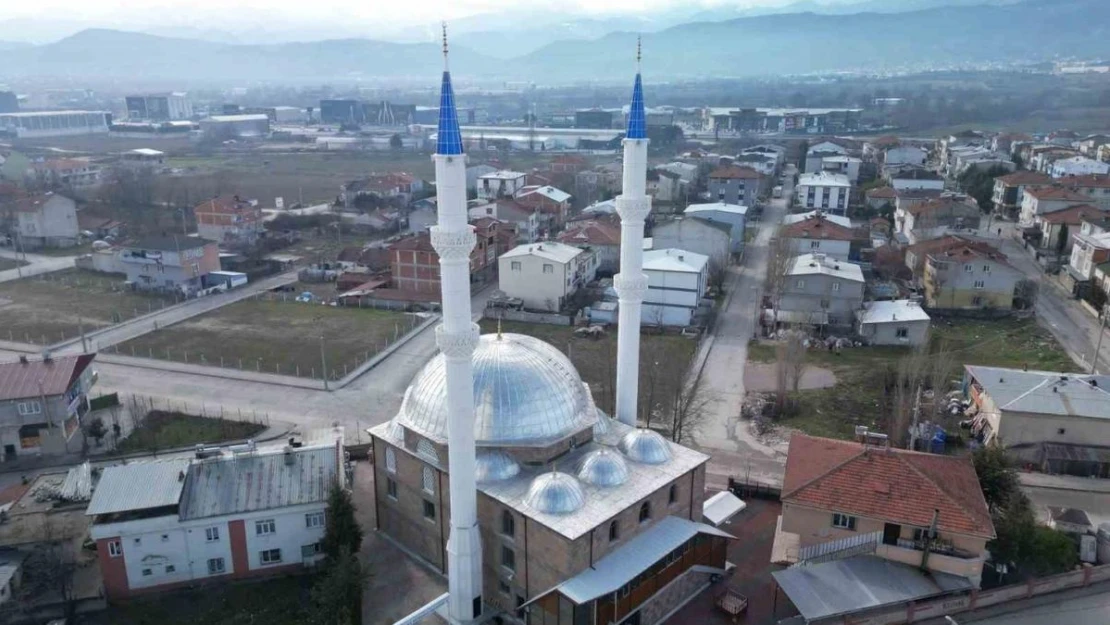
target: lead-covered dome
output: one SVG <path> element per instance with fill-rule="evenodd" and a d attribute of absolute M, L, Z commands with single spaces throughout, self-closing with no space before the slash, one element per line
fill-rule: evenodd
<path fill-rule="evenodd" d="M 582 508 L 585 503 L 585 495 L 578 481 L 569 474 L 553 471 L 538 476 L 534 478 L 524 499 L 525 504 L 537 511 L 550 514 L 569 514 Z"/>
<path fill-rule="evenodd" d="M 584 482 L 595 486 L 604 487 L 618 486 L 626 482 L 630 476 L 627 464 L 621 455 L 608 448 L 603 447 L 588 453 L 581 461 L 578 472 L 578 478 Z"/>
<path fill-rule="evenodd" d="M 659 433 L 646 429 L 635 429 L 624 435 L 619 444 L 620 449 L 627 457 L 636 462 L 647 464 L 661 464 L 670 460 L 672 456 L 669 444 Z"/>
<path fill-rule="evenodd" d="M 571 361 L 552 345 L 532 337 L 516 334 L 482 335 L 473 355 L 476 444 L 480 446 L 531 446 L 546 445 L 593 425 L 597 418 L 585 387 Z M 439 353 L 419 372 L 407 390 L 398 417 L 398 423 L 439 442 L 447 442 L 447 420 L 445 358 Z"/>

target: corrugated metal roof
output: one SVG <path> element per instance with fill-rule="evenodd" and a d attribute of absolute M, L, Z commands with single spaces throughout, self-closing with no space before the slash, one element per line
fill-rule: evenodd
<path fill-rule="evenodd" d="M 336 450 L 332 445 L 312 448 L 297 448 L 290 451 L 292 460 L 288 463 L 284 453 L 260 453 L 227 457 L 194 463 L 189 469 L 181 497 L 180 518 L 184 520 L 277 508 L 326 501 L 329 485 L 336 477 L 338 468 Z"/>
<path fill-rule="evenodd" d="M 190 461 L 187 457 L 174 459 L 117 465 L 105 468 L 93 493 L 92 499 L 86 511 L 86 515 L 98 515 L 178 505 Z"/>
<path fill-rule="evenodd" d="M 925 574 L 915 567 L 872 556 L 857 556 L 810 566 L 801 566 L 773 572 L 773 577 L 807 622 L 888 606 L 896 605 L 953 592 L 970 590 L 973 586 L 966 578 L 934 571 Z"/>
<path fill-rule="evenodd" d="M 1001 410 L 1037 414 L 1044 414 L 1105 419 L 1110 417 L 1110 393 L 1106 390 L 1110 385 L 1110 376 L 1034 371 L 978 366 L 966 366 L 967 370 Z"/>
<path fill-rule="evenodd" d="M 703 517 L 714 525 L 718 526 L 727 521 L 746 508 L 746 503 L 728 491 L 723 491 L 714 495 L 705 501 L 703 505 Z"/>
<path fill-rule="evenodd" d="M 92 361 L 96 355 L 55 357 L 51 361 L 33 360 L 27 363 L 13 362 L 0 364 L 0 401 L 33 397 L 59 395 L 63 394 Z"/>
<path fill-rule="evenodd" d="M 645 571 L 672 551 L 698 534 L 703 533 L 732 538 L 730 534 L 704 524 L 677 517 L 668 516 L 594 564 L 593 568 L 589 568 L 558 586 L 556 590 L 576 603 L 581 604 L 606 594 L 612 593 Z"/>
<path fill-rule="evenodd" d="M 860 315 L 860 322 L 865 323 L 876 323 L 922 321 L 929 321 L 930 317 L 925 312 L 916 302 L 909 300 L 894 300 L 892 301 L 881 301 L 869 302 L 865 304 L 865 309 Z"/>

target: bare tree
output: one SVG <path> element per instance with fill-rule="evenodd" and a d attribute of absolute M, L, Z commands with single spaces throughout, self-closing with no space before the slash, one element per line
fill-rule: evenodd
<path fill-rule="evenodd" d="M 47 514 L 43 523 L 42 538 L 29 553 L 23 565 L 23 583 L 20 590 L 20 599 L 16 603 L 31 609 L 36 604 L 62 603 L 66 622 L 73 622 L 76 612 L 76 601 L 74 583 L 74 575 L 78 568 L 77 547 L 72 536 L 67 535 L 66 528 L 50 514 Z"/>
<path fill-rule="evenodd" d="M 804 335 L 797 331 L 790 331 L 785 333 L 783 340 L 779 341 L 776 348 L 776 414 L 782 414 L 786 407 L 789 392 L 798 392 L 801 380 L 808 366 L 805 339 Z"/>
<path fill-rule="evenodd" d="M 793 255 L 789 240 L 776 236 L 771 238 L 768 247 L 766 290 L 770 297 L 773 315 L 772 323 L 777 323 L 779 307 L 789 279 L 788 273 L 792 265 Z"/>
<path fill-rule="evenodd" d="M 672 440 L 677 443 L 681 443 L 697 434 L 701 426 L 710 415 L 710 408 L 717 397 L 701 385 L 700 380 L 687 384 L 676 384 L 671 391 L 667 408 L 669 415 Z"/>

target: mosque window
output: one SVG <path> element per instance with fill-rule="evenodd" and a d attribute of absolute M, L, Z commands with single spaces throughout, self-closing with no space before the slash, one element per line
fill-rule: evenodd
<path fill-rule="evenodd" d="M 423 467 L 422 482 L 423 489 L 427 494 L 435 494 L 435 472 L 429 467 Z"/>
<path fill-rule="evenodd" d="M 640 506 L 639 517 L 639 522 L 643 523 L 644 522 L 650 520 L 651 516 L 651 511 L 650 502 L 645 502 Z"/>
<path fill-rule="evenodd" d="M 396 473 L 396 456 L 395 451 L 391 448 L 387 448 L 385 454 L 385 465 L 388 472 L 392 473 Z"/>
<path fill-rule="evenodd" d="M 434 445 L 429 441 L 425 439 L 418 440 L 416 451 L 417 455 L 433 463 L 438 464 L 439 461 L 438 454 Z"/>
<path fill-rule="evenodd" d="M 677 484 L 671 484 L 669 490 L 668 499 L 668 503 L 672 504 L 676 503 L 677 499 Z"/>
<path fill-rule="evenodd" d="M 505 536 L 510 538 L 515 536 L 515 520 L 511 512 L 506 510 L 502 512 L 501 533 Z"/>
<path fill-rule="evenodd" d="M 610 523 L 609 528 L 609 541 L 612 542 L 619 540 L 619 522 L 615 520 Z"/>

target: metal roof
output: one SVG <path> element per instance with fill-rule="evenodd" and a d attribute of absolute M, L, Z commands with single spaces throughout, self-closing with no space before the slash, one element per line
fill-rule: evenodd
<path fill-rule="evenodd" d="M 1110 388 L 1110 376 L 1077 374 L 977 366 L 965 366 L 967 370 L 991 398 L 999 410 L 1028 413 L 1105 419 L 1110 417 L 1110 393 L 1105 389 Z"/>
<path fill-rule="evenodd" d="M 850 187 L 851 185 L 847 175 L 833 173 L 826 171 L 814 172 L 816 173 L 800 174 L 797 186 L 819 186 L 842 187 Z"/>
<path fill-rule="evenodd" d="M 509 258 L 527 256 L 535 256 L 562 264 L 566 264 L 579 255 L 584 253 L 582 249 L 555 241 L 546 241 L 539 243 L 533 243 L 520 245 L 502 255 L 501 258 Z"/>
<path fill-rule="evenodd" d="M 706 500 L 703 505 L 703 517 L 715 526 L 718 526 L 726 522 L 746 508 L 746 503 L 742 500 L 726 490 L 718 493 Z"/>
<path fill-rule="evenodd" d="M 12 400 L 33 397 L 61 395 L 66 392 L 73 383 L 84 371 L 96 356 L 94 354 L 77 356 L 55 357 L 48 361 L 38 360 L 31 360 L 25 363 L 19 361 L 0 364 L 0 401 Z"/>
<path fill-rule="evenodd" d="M 826 220 L 830 222 L 846 228 L 851 228 L 851 222 L 849 218 L 842 216 L 825 213 L 820 211 L 815 210 L 810 212 L 786 215 L 783 218 L 783 225 L 788 225 L 809 219 L 820 214 Z"/>
<path fill-rule="evenodd" d="M 636 74 L 627 127 L 626 134 L 626 139 L 647 139 L 646 124 L 646 118 L 641 73 Z"/>
<path fill-rule="evenodd" d="M 918 303 L 911 300 L 896 300 L 892 301 L 877 301 L 865 303 L 865 310 L 861 312 L 859 320 L 863 323 L 882 323 L 916 321 L 929 321 L 930 317 L 925 312 Z"/>
<path fill-rule="evenodd" d="M 437 130 L 437 146 L 436 153 L 442 155 L 459 155 L 463 153 L 463 147 L 450 74 L 446 69 L 442 76 L 439 115 Z"/>
<path fill-rule="evenodd" d="M 684 210 L 684 214 L 694 215 L 700 212 L 719 212 L 739 215 L 744 216 L 748 210 L 746 206 L 721 202 L 713 203 L 691 204 Z"/>
<path fill-rule="evenodd" d="M 808 566 L 799 566 L 771 573 L 780 587 L 784 591 L 801 614 L 809 622 L 894 605 L 955 592 L 971 590 L 974 585 L 966 578 L 934 571 L 923 573 L 916 567 L 886 560 L 879 557 L 864 555 Z"/>
<path fill-rule="evenodd" d="M 172 506 L 179 504 L 190 462 L 188 458 L 173 459 L 115 465 L 104 469 L 85 514 L 98 515 Z"/>
<path fill-rule="evenodd" d="M 580 604 L 616 591 L 649 568 L 669 553 L 700 533 L 732 538 L 730 534 L 710 526 L 678 517 L 666 516 L 654 525 L 609 554 L 581 573 L 556 587 L 559 592 L 576 603 Z"/>
<path fill-rule="evenodd" d="M 672 248 L 648 251 L 643 254 L 643 270 L 691 273 L 700 273 L 708 262 L 708 256 L 684 250 Z"/>
<path fill-rule="evenodd" d="M 331 482 L 337 477 L 338 461 L 336 448 L 331 445 L 291 449 L 287 454 L 282 451 L 239 455 L 194 463 L 190 468 L 181 498 L 180 515 L 181 520 L 218 516 L 322 502 L 326 500 Z"/>
<path fill-rule="evenodd" d="M 860 266 L 854 263 L 830 259 L 820 254 L 804 254 L 794 258 L 791 266 L 786 275 L 790 276 L 811 275 L 822 274 L 862 283 L 864 279 Z"/>

